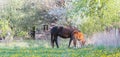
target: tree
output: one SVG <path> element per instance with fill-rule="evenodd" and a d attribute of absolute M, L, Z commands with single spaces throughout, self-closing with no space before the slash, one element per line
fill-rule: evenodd
<path fill-rule="evenodd" d="M 119 0 L 81 0 L 77 1 L 74 1 L 73 4 L 74 6 L 72 10 L 71 9 L 69 13 L 68 11 L 69 15 L 68 16 L 70 20 L 74 20 L 76 21 L 72 21 L 72 23 L 78 26 L 81 30 L 82 31 L 87 34 L 90 35 L 95 32 L 97 32 L 105 30 L 106 27 L 111 26 L 113 22 L 120 22 L 119 15 L 119 13 L 118 15 L 120 9 L 119 4 L 120 6 Z"/>
<path fill-rule="evenodd" d="M 7 29 L 10 29 L 12 33 L 13 36 L 18 36 L 23 37 L 29 34 L 27 33 L 30 31 L 35 31 L 37 26 L 42 25 L 42 23 L 46 23 L 52 20 L 48 19 L 49 18 L 45 16 L 49 16 L 48 12 L 48 8 L 50 8 L 45 5 L 39 2 L 42 2 L 39 0 L 31 1 L 33 0 L 9 0 L 8 3 L 4 8 L 1 13 L 3 14 L 0 15 L 1 17 L 1 27 L 4 28 L 3 26 L 7 25 Z M 8 22 L 7 24 L 3 24 L 2 21 Z M 4 31 L 7 31 L 5 29 L 4 29 Z M 3 32 L 3 33 L 4 34 L 5 32 Z"/>

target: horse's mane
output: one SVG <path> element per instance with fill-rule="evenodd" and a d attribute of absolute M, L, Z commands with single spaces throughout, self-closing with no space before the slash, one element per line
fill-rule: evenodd
<path fill-rule="evenodd" d="M 78 28 L 74 26 L 70 26 L 70 28 L 71 28 L 78 31 L 79 32 L 81 32 Z"/>

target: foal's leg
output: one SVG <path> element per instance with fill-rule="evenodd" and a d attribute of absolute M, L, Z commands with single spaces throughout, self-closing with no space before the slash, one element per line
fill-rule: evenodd
<path fill-rule="evenodd" d="M 59 48 L 58 41 L 58 39 L 56 35 L 54 40 L 56 44 L 57 48 Z"/>
<path fill-rule="evenodd" d="M 82 48 L 85 44 L 85 40 L 81 40 L 81 46 Z"/>

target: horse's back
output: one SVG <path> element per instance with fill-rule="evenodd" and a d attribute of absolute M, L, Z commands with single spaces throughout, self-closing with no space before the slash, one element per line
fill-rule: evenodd
<path fill-rule="evenodd" d="M 69 38 L 70 37 L 73 30 L 72 28 L 68 27 L 58 26 L 56 26 L 52 28 L 51 31 L 51 35 L 54 35 L 59 36 L 63 38 Z"/>

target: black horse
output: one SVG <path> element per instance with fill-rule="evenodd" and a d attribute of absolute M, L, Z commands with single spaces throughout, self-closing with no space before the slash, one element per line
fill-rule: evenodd
<path fill-rule="evenodd" d="M 64 27 L 60 26 L 56 26 L 52 28 L 51 31 L 51 44 L 53 49 L 54 47 L 54 41 L 56 44 L 58 49 L 59 47 L 57 37 L 59 36 L 65 39 L 67 38 L 71 38 L 70 39 L 68 47 L 70 47 L 71 42 L 74 38 L 75 40 L 73 33 L 74 30 L 77 30 L 71 27 Z"/>

